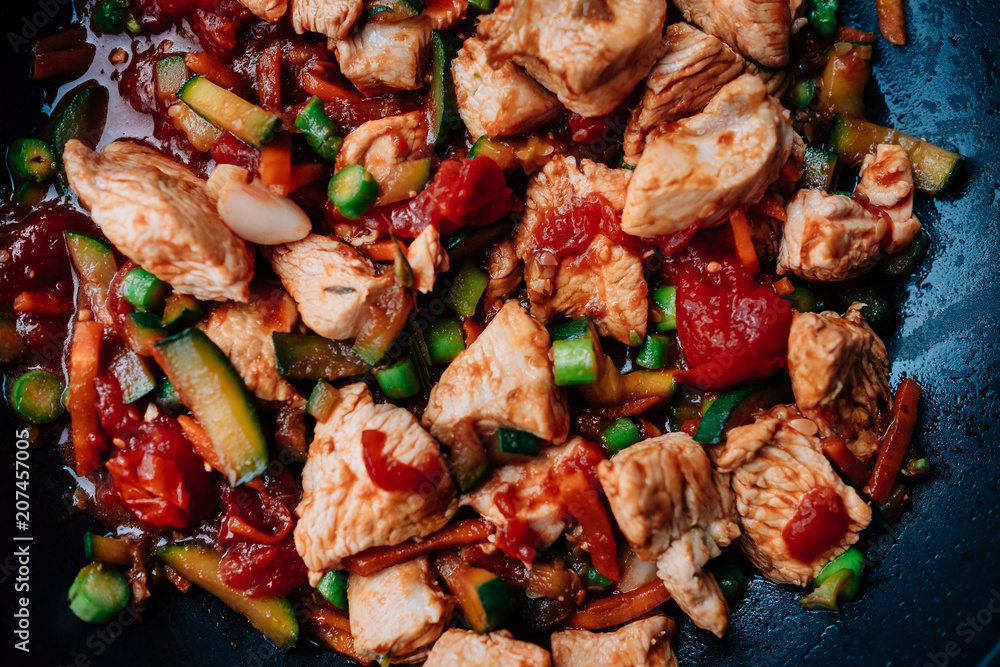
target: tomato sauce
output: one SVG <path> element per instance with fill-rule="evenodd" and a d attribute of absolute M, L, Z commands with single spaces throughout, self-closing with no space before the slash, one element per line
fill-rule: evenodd
<path fill-rule="evenodd" d="M 809 492 L 800 503 L 795 514 L 781 532 L 790 555 L 795 559 L 805 562 L 810 562 L 841 542 L 848 530 L 849 518 L 840 495 L 834 490 L 828 487 L 820 487 Z"/>
<path fill-rule="evenodd" d="M 386 436 L 381 430 L 363 430 L 362 435 L 363 457 L 366 469 L 373 482 L 383 490 L 393 492 L 406 492 L 428 497 L 434 494 L 441 480 L 446 473 L 438 456 L 430 450 L 426 452 L 415 467 L 392 458 L 385 450 Z"/>

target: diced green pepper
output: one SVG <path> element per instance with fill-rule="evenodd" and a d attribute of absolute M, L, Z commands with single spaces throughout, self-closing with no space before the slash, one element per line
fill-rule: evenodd
<path fill-rule="evenodd" d="M 924 455 L 910 457 L 899 472 L 906 478 L 914 481 L 926 478 L 930 473 L 931 469 L 929 459 Z"/>
<path fill-rule="evenodd" d="M 494 436 L 496 443 L 496 450 L 502 454 L 528 456 L 536 456 L 540 453 L 543 440 L 528 432 L 515 429 L 500 427 Z"/>
<path fill-rule="evenodd" d="M 23 374 L 14 381 L 10 391 L 10 406 L 18 415 L 27 420 L 37 424 L 52 422 L 64 412 L 65 408 L 62 398 L 65 387 L 64 383 L 60 378 L 45 370 L 32 370 Z"/>
<path fill-rule="evenodd" d="M 652 296 L 653 306 L 653 312 L 652 323 L 656 331 L 663 333 L 677 330 L 676 309 L 676 297 L 677 291 L 675 286 L 664 285 L 655 289 Z"/>
<path fill-rule="evenodd" d="M 314 96 L 300 112 L 296 118 L 295 125 L 302 131 L 307 143 L 318 156 L 330 162 L 335 161 L 343 142 L 336 126 L 326 113 L 322 100 Z"/>
<path fill-rule="evenodd" d="M 32 138 L 22 138 L 14 141 L 8 150 L 7 161 L 13 175 L 17 178 L 37 183 L 42 183 L 50 180 L 57 174 L 57 158 L 53 150 L 46 142 Z"/>
<path fill-rule="evenodd" d="M 584 576 L 584 580 L 590 590 L 603 590 L 614 584 L 614 582 L 601 574 L 591 565 L 587 570 Z"/>
<path fill-rule="evenodd" d="M 169 379 L 164 379 L 157 388 L 156 393 L 156 400 L 159 405 L 169 410 L 177 410 L 183 408 L 183 404 L 178 393 Z"/>
<path fill-rule="evenodd" d="M 24 341 L 17 330 L 16 320 L 12 315 L 6 314 L 0 314 L 0 363 L 10 363 L 20 358 L 26 352 L 26 346 Z"/>
<path fill-rule="evenodd" d="M 434 322 L 428 326 L 424 335 L 431 364 L 449 363 L 461 352 L 465 349 L 465 344 L 461 324 L 456 318 L 445 318 Z"/>
<path fill-rule="evenodd" d="M 343 168 L 330 179 L 328 190 L 328 197 L 343 217 L 353 220 L 359 218 L 367 212 L 379 197 L 379 184 L 369 172 L 362 166 L 357 163 Z"/>
<path fill-rule="evenodd" d="M 826 565 L 813 582 L 817 588 L 809 595 L 800 601 L 804 608 L 814 610 L 828 610 L 839 611 L 841 601 L 849 601 L 855 597 L 864 571 L 864 555 L 857 549 L 852 547 Z"/>
<path fill-rule="evenodd" d="M 489 13 L 495 10 L 496 4 L 496 0 L 469 0 L 468 3 L 469 7 L 474 9 L 480 13 Z"/>
<path fill-rule="evenodd" d="M 15 201 L 22 206 L 34 207 L 44 201 L 48 193 L 49 186 L 32 182 L 27 182 L 21 184 L 17 189 L 15 196 Z"/>
<path fill-rule="evenodd" d="M 634 421 L 626 417 L 622 417 L 613 422 L 602 434 L 602 443 L 608 451 L 614 454 L 635 444 L 641 440 L 641 435 Z"/>
<path fill-rule="evenodd" d="M 412 357 L 409 354 L 386 368 L 376 371 L 376 380 L 386 397 L 393 400 L 409 398 L 419 393 L 421 386 L 420 379 Z"/>
<path fill-rule="evenodd" d="M 464 317 L 471 317 L 475 314 L 483 294 L 489 282 L 489 277 L 487 273 L 473 264 L 467 263 L 462 265 L 456 274 L 450 290 L 446 291 L 444 298 L 445 303 L 456 313 Z"/>
<path fill-rule="evenodd" d="M 819 35 L 826 38 L 830 38 L 835 34 L 837 26 L 837 21 L 836 12 L 839 8 L 839 0 L 812 0 L 809 15 L 809 20 L 813 27 Z"/>
<path fill-rule="evenodd" d="M 170 285 L 149 272 L 140 267 L 136 267 L 129 272 L 123 280 L 121 289 L 126 300 L 134 306 L 137 310 L 145 312 L 157 312 L 162 310 L 170 289 Z"/>
<path fill-rule="evenodd" d="M 673 343 L 672 339 L 666 336 L 655 334 L 647 334 L 639 351 L 636 358 L 636 362 L 638 365 L 648 369 L 655 370 L 662 368 L 667 363 L 667 359 Z"/>
<path fill-rule="evenodd" d="M 930 236 L 922 229 L 912 243 L 907 247 L 881 260 L 880 265 L 880 270 L 887 275 L 894 277 L 903 277 L 911 274 L 927 252 L 930 244 Z"/>
<path fill-rule="evenodd" d="M 591 320 L 586 317 L 581 317 L 564 322 L 553 327 L 550 332 L 550 337 L 552 341 L 574 340 L 580 338 L 587 337 L 594 341 L 597 334 L 593 327 Z"/>
<path fill-rule="evenodd" d="M 803 287 L 795 287 L 793 292 L 783 297 L 794 309 L 801 313 L 817 312 L 817 301 L 815 296 L 811 290 Z"/>
<path fill-rule="evenodd" d="M 348 606 L 347 599 L 347 595 L 348 577 L 344 572 L 336 570 L 331 570 L 324 575 L 317 586 L 317 591 L 332 604 L 343 611 L 347 611 Z"/>
<path fill-rule="evenodd" d="M 129 0 L 102 0 L 98 5 L 94 11 L 93 18 L 94 25 L 103 32 L 110 34 L 117 34 L 122 32 L 125 26 L 126 16 L 129 9 Z"/>
<path fill-rule="evenodd" d="M 812 78 L 803 78 L 795 82 L 786 92 L 783 98 L 783 102 L 788 106 L 801 107 L 807 106 L 813 99 L 815 95 L 815 84 Z"/>
<path fill-rule="evenodd" d="M 553 355 L 554 377 L 556 386 L 583 385 L 588 385 L 596 382 L 598 373 L 598 362 L 593 340 L 588 337 L 582 337 L 568 340 L 555 340 L 552 345 Z"/>
<path fill-rule="evenodd" d="M 68 596 L 70 608 L 77 617 L 86 622 L 99 624 L 109 622 L 124 608 L 129 599 L 130 589 L 125 579 L 115 568 L 103 563 L 91 563 L 80 570 L 69 590 Z"/>
<path fill-rule="evenodd" d="M 747 586 L 747 577 L 740 569 L 728 561 L 723 559 L 717 559 L 710 562 L 709 569 L 712 574 L 715 578 L 723 594 L 727 601 L 732 601 L 739 598 L 745 593 Z"/>

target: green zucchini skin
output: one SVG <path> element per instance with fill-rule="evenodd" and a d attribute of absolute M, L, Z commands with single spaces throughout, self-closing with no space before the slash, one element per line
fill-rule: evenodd
<path fill-rule="evenodd" d="M 792 401 L 791 386 L 786 382 L 775 381 L 741 387 L 727 392 L 714 401 L 702 418 L 693 439 L 703 444 L 719 444 L 729 429 L 749 423 L 751 413 L 758 408 L 769 408 L 778 404 Z"/>
<path fill-rule="evenodd" d="M 177 97 L 192 109 L 215 126 L 234 135 L 253 146 L 259 148 L 269 140 L 281 124 L 281 117 L 247 101 L 201 76 L 196 75 L 190 78 L 176 93 Z"/>

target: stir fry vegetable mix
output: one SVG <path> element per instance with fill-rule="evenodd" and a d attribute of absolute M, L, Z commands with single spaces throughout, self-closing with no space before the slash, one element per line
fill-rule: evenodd
<path fill-rule="evenodd" d="M 754 567 L 775 582 L 815 586 L 802 607 L 835 611 L 858 593 L 864 567 L 859 532 L 899 516 L 909 483 L 930 474 L 929 457 L 911 443 L 921 388 L 908 379 L 891 396 L 884 344 L 895 318 L 890 304 L 855 278 L 874 268 L 895 279 L 915 271 L 932 240 L 912 213 L 913 190 L 941 194 L 963 160 L 957 153 L 864 119 L 863 91 L 871 75 L 875 36 L 837 23 L 838 1 L 809 2 L 778 60 L 756 48 L 753 35 L 782 27 L 753 25 L 746 40 L 711 22 L 667 26 L 665 53 L 634 74 L 635 95 L 560 79 L 558 54 L 523 53 L 497 36 L 511 2 L 373 2 L 339 30 L 300 16 L 284 17 L 284 3 L 101 0 L 85 18 L 94 39 L 127 31 L 163 44 L 116 60 L 117 91 L 91 82 L 67 94 L 43 133 L 15 141 L 6 152 L 20 221 L 7 227 L 0 273 L 0 360 L 8 366 L 8 404 L 21 419 L 43 425 L 69 414 L 74 469 L 97 485 L 93 507 L 112 526 L 121 509 L 143 538 L 86 537 L 84 567 L 69 591 L 70 607 L 84 621 L 105 622 L 132 598 L 146 598 L 162 575 L 184 591 L 194 582 L 233 607 L 283 650 L 295 645 L 301 629 L 320 645 L 363 662 L 404 659 L 433 642 L 452 621 L 479 634 L 510 628 L 521 641 L 549 634 L 558 666 L 566 627 L 589 632 L 655 620 L 663 643 L 674 625 L 648 617 L 671 599 L 696 625 L 721 635 Z M 32 71 L 36 79 L 80 76 L 95 50 L 78 27 L 37 42 Z M 707 46 L 739 70 L 747 57 L 786 70 L 764 76 L 672 75 L 686 39 Z M 101 136 L 122 103 L 154 118 L 153 149 Z M 364 40 L 411 33 L 425 36 L 414 63 L 391 56 L 372 71 Z M 611 2 L 581 4 L 560 30 L 625 21 Z M 709 164 L 675 164 L 707 134 L 720 107 L 729 114 Z M 430 615 L 416 631 L 393 617 L 372 627 L 373 608 L 414 605 Z M 692 540 L 715 553 L 742 533 L 744 547 L 706 565 L 676 553 Z M 880 29 L 890 43 L 904 43 L 901 5 L 879 1 Z M 655 51 L 659 30 L 613 57 Z M 708 582 L 709 602 L 690 596 L 691 577 Z M 774 163 L 739 163 L 740 143 Z M 176 44 L 161 37 L 174 24 L 194 32 Z M 683 170 L 706 170 L 700 185 L 685 184 Z M 679 94 L 690 87 L 712 92 L 699 102 Z M 769 483 L 798 490 L 772 498 Z M 745 179 L 720 182 L 728 169 Z M 93 218 L 73 210 L 75 196 Z"/>

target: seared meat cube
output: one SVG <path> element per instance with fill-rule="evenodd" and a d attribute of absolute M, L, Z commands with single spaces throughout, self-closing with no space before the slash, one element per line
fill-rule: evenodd
<path fill-rule="evenodd" d="M 414 275 L 414 286 L 422 293 L 428 293 L 433 289 L 437 274 L 448 271 L 450 267 L 449 257 L 441 242 L 440 234 L 434 226 L 428 225 L 413 241 L 406 251 L 407 258 Z"/>
<path fill-rule="evenodd" d="M 466 40 L 452 66 L 459 112 L 473 139 L 484 135 L 495 137 L 531 132 L 559 114 L 562 108 L 557 99 L 526 74 L 521 68 L 509 61 L 502 62 L 495 70 L 488 64 L 483 42 L 475 37 Z"/>
<path fill-rule="evenodd" d="M 557 444 L 563 442 L 568 434 L 569 418 L 566 397 L 554 382 L 548 332 L 515 301 L 508 301 L 472 345 L 453 360 L 430 393 L 428 404 L 423 415 L 423 423 L 436 438 L 449 445 L 456 441 L 458 431 L 470 422 L 479 432 L 491 432 L 500 427 L 508 427 L 529 432 L 546 441 Z"/>
<path fill-rule="evenodd" d="M 892 403 L 888 379 L 889 366 L 885 345 L 866 323 L 862 315 L 863 305 L 855 302 L 848 310 L 844 319 L 832 312 L 795 314 L 789 336 L 788 367 L 796 403 L 803 414 L 817 423 L 821 436 L 836 436 L 842 439 L 856 456 L 867 464 L 878 450 L 881 434 Z"/>
<path fill-rule="evenodd" d="M 450 623 L 455 601 L 438 589 L 431 574 L 427 557 L 421 557 L 386 569 L 367 577 L 350 574 L 347 591 L 351 630 L 355 650 L 373 662 L 390 653 L 394 659 L 402 658 L 434 642 Z"/>
<path fill-rule="evenodd" d="M 469 667 L 475 665 L 501 667 L 551 667 L 551 661 L 549 653 L 536 644 L 517 640 L 506 630 L 502 630 L 483 635 L 453 627 L 443 634 L 435 644 L 423 667 Z"/>
<path fill-rule="evenodd" d="M 510 59 L 559 98 L 566 108 L 584 117 L 607 115 L 619 107 L 637 83 L 645 77 L 662 53 L 661 37 L 666 13 L 666 3 L 662 0 L 605 0 L 601 2 L 581 3 L 574 0 L 501 0 L 494 12 L 482 17 L 477 34 L 485 44 L 487 61 L 496 69 Z"/>
<path fill-rule="evenodd" d="M 743 58 L 720 40 L 686 23 L 677 23 L 668 27 L 664 39 L 666 53 L 657 63 L 645 81 L 643 95 L 638 105 L 632 112 L 624 137 L 624 152 L 630 163 L 634 163 L 642 152 L 647 134 L 661 123 L 670 122 L 700 112 L 723 86 L 743 73 L 745 65 Z"/>
<path fill-rule="evenodd" d="M 759 418 L 757 423 L 732 429 L 728 434 L 724 448 L 716 457 L 720 470 L 732 472 L 732 485 L 743 534 L 737 543 L 750 560 L 766 577 L 775 582 L 806 586 L 827 563 L 857 541 L 859 532 L 871 521 L 871 509 L 852 488 L 844 484 L 822 452 L 820 439 L 809 433 L 809 420 L 798 418 L 788 419 L 795 411 L 780 406 L 771 413 Z M 807 520 L 809 516 L 824 522 L 825 540 L 809 539 L 804 545 L 798 541 L 786 542 L 785 533 L 790 522 Z M 742 451 L 739 455 L 730 454 L 733 449 Z M 766 435 L 766 444 L 759 445 Z"/>
<path fill-rule="evenodd" d="M 670 639 L 676 630 L 674 621 L 662 613 L 629 623 L 613 632 L 592 632 L 584 630 L 569 630 L 553 633 L 551 637 L 553 667 L 590 667 L 594 665 L 609 667 L 676 667 L 676 660 L 670 647 Z"/>
<path fill-rule="evenodd" d="M 418 111 L 414 111 L 403 115 L 389 116 L 366 122 L 346 136 L 336 159 L 335 168 L 338 171 L 349 165 L 360 164 L 378 180 L 386 173 L 387 169 L 404 162 L 425 157 L 430 153 L 427 141 L 428 129 L 425 113 Z"/>
<path fill-rule="evenodd" d="M 350 30 L 360 16 L 363 8 L 363 0 L 291 0 L 291 21 L 296 33 L 315 32 L 328 36 L 328 45 L 331 50 L 339 40 L 347 38 Z"/>
<path fill-rule="evenodd" d="M 584 441 L 577 437 L 562 445 L 544 448 L 539 455 L 523 463 L 508 464 L 493 470 L 479 487 L 462 497 L 462 505 L 469 505 L 496 526 L 505 527 L 509 520 L 495 500 L 500 494 L 508 499 L 517 518 L 525 522 L 537 535 L 539 547 L 546 548 L 558 539 L 573 521 L 557 494 L 552 493 L 553 488 L 559 487 L 551 472 L 562 463 L 579 457 L 578 447 L 584 446 Z"/>
<path fill-rule="evenodd" d="M 745 74 L 724 86 L 700 114 L 672 123 L 660 126 L 650 133 L 629 185 L 622 221 L 622 230 L 634 235 L 648 237 L 679 232 L 694 225 L 711 226 L 725 220 L 734 206 L 755 204 L 775 180 L 793 152 L 794 138 L 788 111 L 767 94 L 764 84 L 756 76 Z"/>
<path fill-rule="evenodd" d="M 94 221 L 118 250 L 151 273 L 171 284 L 175 291 L 206 300 L 247 300 L 254 259 L 253 250 L 229 229 L 221 219 L 204 183 L 183 167 L 158 154 L 133 144 L 113 145 L 102 154 L 91 150 L 79 141 L 71 140 L 67 145 L 63 157 L 69 184 L 88 208 Z"/>
<path fill-rule="evenodd" d="M 337 568 L 343 559 L 373 546 L 394 545 L 414 537 L 423 537 L 442 528 L 458 508 L 453 484 L 445 469 L 438 445 L 407 410 L 388 404 L 375 404 L 366 386 L 359 382 L 340 389 L 337 403 L 328 419 L 317 424 L 302 476 L 303 498 L 296 510 L 299 519 L 294 532 L 296 547 L 310 571 L 310 580 L 314 586 L 327 570 Z M 365 431 L 379 431 L 387 438 L 381 449 L 386 457 L 420 469 L 437 462 L 439 471 L 428 475 L 426 488 L 417 493 L 384 490 L 371 479 L 366 467 L 363 440 Z"/>
<path fill-rule="evenodd" d="M 640 257 L 602 233 L 595 233 L 585 251 L 558 259 L 539 241 L 556 216 L 572 215 L 582 207 L 595 208 L 600 214 L 615 218 L 621 212 L 630 175 L 628 170 L 613 169 L 586 159 L 577 162 L 574 157 L 556 157 L 532 177 L 526 195 L 526 210 L 515 237 L 516 254 L 525 261 L 525 278 L 533 316 L 546 323 L 559 314 L 592 317 L 599 332 L 629 345 L 635 336 L 645 336 L 648 312 L 647 289 Z"/>
<path fill-rule="evenodd" d="M 727 545 L 739 535 L 727 476 L 715 473 L 701 445 L 683 433 L 672 433 L 635 444 L 599 465 L 598 474 L 619 527 L 641 559 L 657 561 L 657 572 L 683 611 L 689 615 L 697 626 L 711 631 L 721 637 L 728 626 L 728 607 L 715 578 L 701 570 L 710 559 L 720 555 L 720 547 Z"/>
<path fill-rule="evenodd" d="M 487 322 L 491 320 L 513 293 L 523 279 L 523 269 L 512 239 L 504 239 L 493 246 L 487 256 L 487 269 L 490 279 L 483 296 L 484 310 Z"/>
<path fill-rule="evenodd" d="M 249 303 L 235 303 L 229 302 L 216 305 L 196 324 L 228 357 L 250 391 L 262 401 L 288 401 L 298 397 L 297 391 L 278 373 L 272 336 L 274 332 L 290 333 L 298 322 L 298 313 L 294 301 L 279 286 L 263 287 L 253 289 Z"/>
<path fill-rule="evenodd" d="M 683 12 L 685 19 L 701 27 L 704 31 L 721 39 L 747 57 L 767 67 L 781 67 L 787 64 L 789 56 L 789 42 L 791 26 L 791 12 L 788 0 L 676 0 L 675 5 Z"/>
<path fill-rule="evenodd" d="M 393 275 L 377 276 L 374 267 L 352 247 L 332 238 L 311 234 L 303 240 L 288 244 L 262 248 L 288 292 L 296 302 L 303 322 L 318 334 L 336 340 L 353 338 L 359 333 L 374 304 L 393 279 Z"/>
<path fill-rule="evenodd" d="M 890 230 L 891 242 L 882 250 L 887 254 L 892 254 L 909 245 L 921 230 L 921 223 L 913 214 L 913 202 L 914 186 L 912 170 L 906 151 L 898 145 L 890 144 L 879 144 L 876 148 L 876 152 L 865 157 L 861 169 L 856 192 L 865 197 L 873 204 L 885 210 L 892 222 Z"/>
<path fill-rule="evenodd" d="M 287 11 L 289 0 L 239 0 L 241 4 L 246 7 L 258 17 L 269 22 L 274 23 L 281 19 Z"/>
<path fill-rule="evenodd" d="M 874 267 L 880 258 L 880 243 L 887 230 L 885 221 L 869 212 L 850 197 L 827 193 L 821 190 L 799 190 L 788 204 L 777 268 L 778 274 L 792 274 L 813 281 L 836 281 L 854 277 Z"/>

